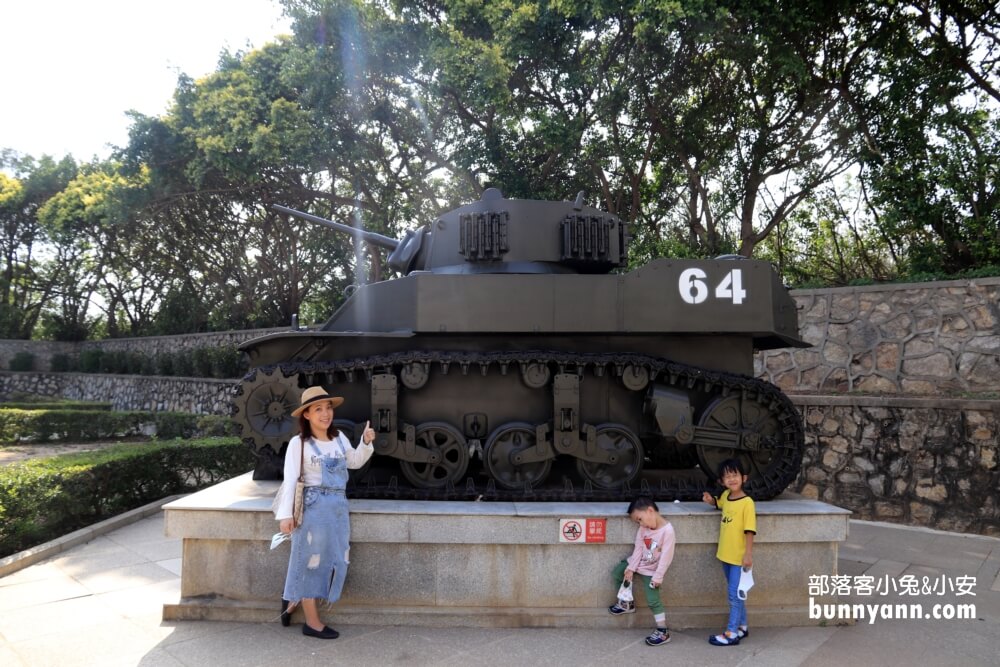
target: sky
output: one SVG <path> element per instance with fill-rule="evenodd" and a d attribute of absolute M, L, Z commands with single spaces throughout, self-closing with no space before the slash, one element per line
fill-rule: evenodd
<path fill-rule="evenodd" d="M 124 112 L 132 109 L 149 116 L 163 115 L 169 105 L 180 72 L 198 78 L 215 71 L 222 50 L 237 51 L 260 47 L 279 34 L 290 33 L 290 23 L 276 0 L 5 0 L 0 0 L 0 149 L 8 148 L 37 158 L 44 154 L 59 158 L 69 153 L 79 161 L 109 157 L 112 145 L 125 146 L 129 121 Z"/>

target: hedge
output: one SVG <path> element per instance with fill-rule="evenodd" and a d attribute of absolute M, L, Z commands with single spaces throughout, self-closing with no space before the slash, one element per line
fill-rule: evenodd
<path fill-rule="evenodd" d="M 4 557 L 170 495 L 191 492 L 244 473 L 254 467 L 254 457 L 251 450 L 234 438 L 217 438 L 197 441 L 156 442 L 133 445 L 118 445 L 104 450 L 37 459 L 0 468 L 0 557 Z"/>
<path fill-rule="evenodd" d="M 10 361 L 10 371 L 31 371 L 35 370 L 35 358 L 33 354 L 28 352 L 19 352 L 14 355 Z"/>
<path fill-rule="evenodd" d="M 136 351 L 115 350 L 107 351 L 96 348 L 82 350 L 77 357 L 63 353 L 53 354 L 50 358 L 50 369 L 55 372 L 72 372 L 197 377 L 227 379 L 242 377 L 248 369 L 244 356 L 235 346 L 205 347 L 149 355 Z"/>
<path fill-rule="evenodd" d="M 142 411 L 108 412 L 73 409 L 33 410 L 11 409 L 0 409 L 0 443 L 35 442 L 46 442 L 54 439 L 78 442 L 111 439 L 153 434 L 162 439 L 194 437 L 198 435 L 232 435 L 234 431 L 231 420 L 227 417 L 211 415 L 199 415 L 177 412 L 156 412 Z"/>
<path fill-rule="evenodd" d="M 52 399 L 40 401 L 8 401 L 0 402 L 0 410 L 14 409 L 21 410 L 47 410 L 110 411 L 112 407 L 111 402 L 93 402 L 83 401 L 53 400 Z"/>

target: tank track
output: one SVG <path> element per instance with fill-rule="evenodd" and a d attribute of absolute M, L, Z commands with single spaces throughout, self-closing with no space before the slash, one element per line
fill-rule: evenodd
<path fill-rule="evenodd" d="M 643 368 L 648 374 L 648 384 L 656 382 L 689 393 L 701 392 L 716 397 L 738 396 L 764 407 L 777 424 L 780 437 L 763 438 L 767 445 L 780 454 L 775 469 L 755 477 L 752 473 L 746 488 L 749 494 L 760 501 L 780 494 L 798 476 L 804 448 L 804 429 L 796 408 L 778 387 L 757 378 L 708 369 L 636 353 L 574 353 L 538 350 L 502 352 L 426 351 L 419 350 L 332 361 L 289 361 L 252 369 L 236 389 L 236 396 L 242 395 L 245 384 L 254 380 L 258 371 L 273 373 L 276 369 L 286 378 L 304 375 L 305 385 L 357 381 L 359 374 L 368 382 L 378 373 L 393 373 L 410 364 L 421 364 L 445 374 L 456 371 L 465 374 L 477 372 L 485 376 L 494 365 L 503 375 L 512 370 L 519 372 L 533 364 L 555 367 L 558 373 L 592 374 L 598 378 L 609 372 L 620 378 L 627 369 Z M 352 480 L 348 487 L 348 496 L 354 498 L 515 501 L 607 501 L 628 500 L 639 494 L 651 495 L 658 500 L 700 500 L 703 491 L 715 489 L 714 484 L 695 470 L 700 480 L 691 476 L 651 483 L 645 479 L 610 490 L 594 488 L 588 480 L 575 485 L 571 479 L 563 479 L 561 488 L 526 488 L 513 490 L 498 488 L 492 480 L 478 486 L 470 476 L 463 484 L 436 489 L 413 488 L 393 475 L 387 484 Z M 270 444 L 259 448 L 250 436 L 242 439 L 260 456 L 277 456 Z M 233 418 L 244 430 L 234 401 Z"/>

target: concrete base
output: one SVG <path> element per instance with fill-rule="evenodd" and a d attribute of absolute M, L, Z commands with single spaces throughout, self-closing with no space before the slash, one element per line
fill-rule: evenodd
<path fill-rule="evenodd" d="M 341 601 L 326 610 L 331 623 L 468 627 L 648 627 L 648 611 L 617 618 L 606 613 L 618 587 L 609 576 L 614 565 L 632 551 L 636 527 L 624 513 L 625 503 L 495 503 L 351 500 L 351 565 Z M 276 621 L 290 547 L 287 542 L 271 552 L 269 542 L 277 527 L 269 506 L 279 483 L 254 480 L 247 474 L 164 506 L 167 536 L 183 538 L 181 600 L 164 606 L 164 620 L 211 620 Z M 747 603 L 753 626 L 808 625 L 808 584 L 810 575 L 837 574 L 838 544 L 847 538 L 850 511 L 790 495 L 758 505 L 758 536 L 754 548 L 755 584 Z M 714 555 L 718 536 L 718 512 L 701 503 L 663 503 L 662 513 L 674 526 L 679 542 L 662 590 L 671 628 L 722 626 L 728 613 L 721 567 Z M 608 519 L 605 544 L 560 543 L 560 518 L 600 518 Z"/>

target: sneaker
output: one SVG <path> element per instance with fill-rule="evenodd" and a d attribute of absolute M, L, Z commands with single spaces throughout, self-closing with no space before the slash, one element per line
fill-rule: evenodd
<path fill-rule="evenodd" d="M 671 639 L 669 632 L 666 632 L 656 629 L 645 639 L 645 644 L 652 646 L 656 646 L 669 643 Z"/>
<path fill-rule="evenodd" d="M 634 602 L 622 602 L 620 601 L 608 608 L 609 613 L 615 615 L 630 614 L 636 611 Z"/>

